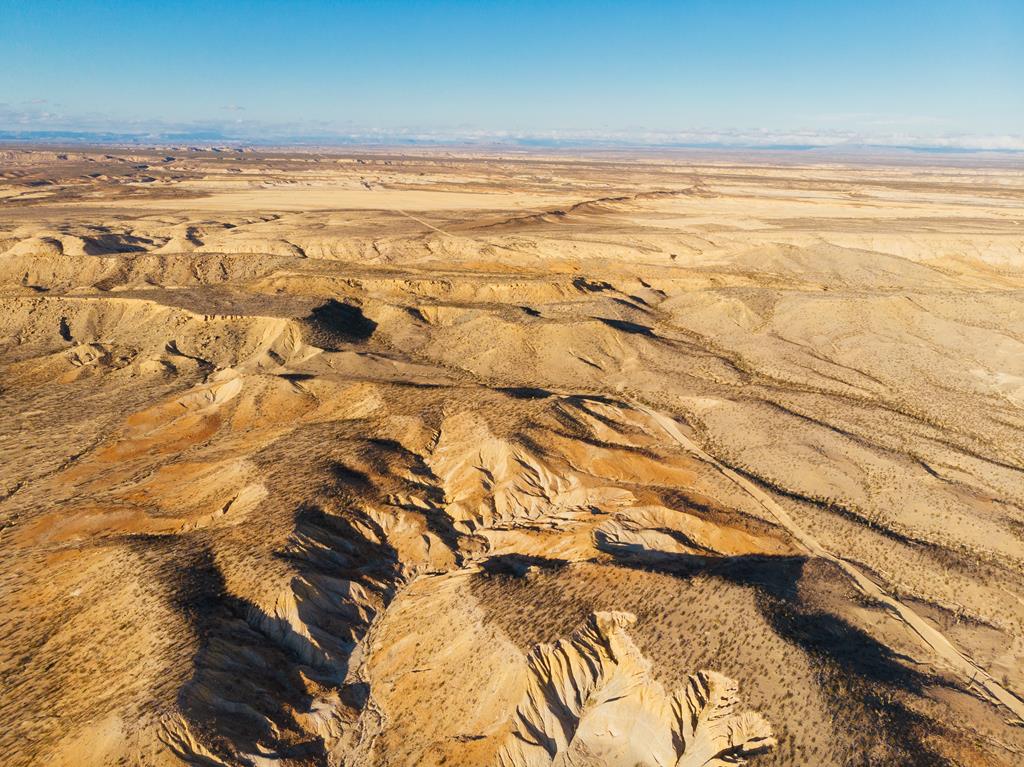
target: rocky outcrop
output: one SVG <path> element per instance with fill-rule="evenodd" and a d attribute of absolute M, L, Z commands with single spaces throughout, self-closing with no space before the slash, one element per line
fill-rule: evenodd
<path fill-rule="evenodd" d="M 500 767 L 542 767 L 548 765 L 674 765 L 678 767 L 698 767 L 744 763 L 744 757 L 772 748 L 775 744 L 770 726 L 758 713 L 738 712 L 737 684 L 716 672 L 701 671 L 690 677 L 685 689 L 669 693 L 652 677 L 649 663 L 625 630 L 637 620 L 632 614 L 620 612 L 596 612 L 569 639 L 537 646 L 528 659 L 530 675 L 525 695 L 516 710 L 507 740 L 499 754 Z"/>

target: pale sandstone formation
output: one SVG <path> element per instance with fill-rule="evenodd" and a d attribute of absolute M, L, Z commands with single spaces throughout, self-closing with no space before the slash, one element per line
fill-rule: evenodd
<path fill-rule="evenodd" d="M 751 765 L 1016 765 L 1021 761 L 1024 649 L 1024 314 L 1024 175 L 1011 161 L 976 158 L 875 163 L 677 155 L 574 157 L 551 155 L 168 151 L 3 151 L 0 173 L 0 750 L 7 765 L 320 765 L 683 764 L 749 759 Z"/>
<path fill-rule="evenodd" d="M 649 674 L 649 664 L 625 631 L 637 620 L 632 614 L 598 612 L 571 636 L 552 645 L 539 645 L 528 660 L 530 672 L 526 695 L 517 707 L 513 729 L 499 755 L 501 767 L 543 767 L 547 765 L 668 765 L 679 767 L 703 767 L 744 763 L 743 757 L 774 747 L 770 726 L 757 714 L 737 711 L 737 683 L 717 673 L 702 671 L 690 677 L 685 689 L 668 694 Z"/>

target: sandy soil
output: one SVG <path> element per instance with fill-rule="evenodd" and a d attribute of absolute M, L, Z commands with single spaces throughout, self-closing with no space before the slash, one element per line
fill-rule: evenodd
<path fill-rule="evenodd" d="M 659 154 L 432 151 L 41 150 L 0 148 L 0 747 L 5 765 L 715 765 L 1021 765 L 1024 754 L 1024 167 L 1007 160 Z"/>

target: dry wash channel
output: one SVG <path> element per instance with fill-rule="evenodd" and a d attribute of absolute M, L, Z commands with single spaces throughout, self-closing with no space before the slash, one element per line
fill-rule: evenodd
<path fill-rule="evenodd" d="M 622 765 L 1017 765 L 1024 756 L 1020 695 L 1024 687 L 1024 243 L 1024 175 L 1008 165 L 767 164 L 746 158 L 498 156 L 434 153 L 323 154 L 195 150 L 42 152 L 5 149 L 0 191 L 0 746 L 9 765 Z"/>

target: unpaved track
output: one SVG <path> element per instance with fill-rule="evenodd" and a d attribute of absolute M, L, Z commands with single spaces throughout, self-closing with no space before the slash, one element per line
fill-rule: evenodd
<path fill-rule="evenodd" d="M 1024 724 L 1024 701 L 999 683 L 970 658 L 958 650 L 945 636 L 909 607 L 887 593 L 855 566 L 846 560 L 829 552 L 812 536 L 802 529 L 784 509 L 756 485 L 720 462 L 683 434 L 672 419 L 635 401 L 635 406 L 658 422 L 668 435 L 688 451 L 710 464 L 750 495 L 772 516 L 812 555 L 836 564 L 862 592 L 886 607 L 893 615 L 907 626 L 952 669 L 982 689 L 989 697 L 1005 706 Z M 396 210 L 401 214 L 443 235 L 474 240 L 471 236 L 455 235 L 403 210 Z"/>
<path fill-rule="evenodd" d="M 635 403 L 636 407 L 654 419 L 668 435 L 688 451 L 710 464 L 751 496 L 790 533 L 810 554 L 835 564 L 844 571 L 861 591 L 883 605 L 909 628 L 951 668 L 983 689 L 987 694 L 1010 710 L 1024 724 L 1024 701 L 998 683 L 995 679 L 960 651 L 940 632 L 910 608 L 887 593 L 850 562 L 829 552 L 812 536 L 803 530 L 783 508 L 753 483 L 720 462 L 683 434 L 672 419 L 639 403 Z"/>

